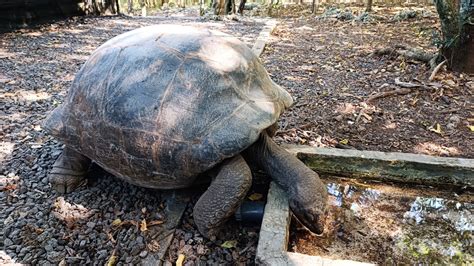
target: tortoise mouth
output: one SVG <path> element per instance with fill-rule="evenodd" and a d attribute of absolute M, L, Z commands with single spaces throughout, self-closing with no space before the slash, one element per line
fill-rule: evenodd
<path fill-rule="evenodd" d="M 302 207 L 296 202 L 290 202 L 290 207 L 294 216 L 296 220 L 310 231 L 315 234 L 320 235 L 324 232 L 324 227 L 325 215 L 323 215 L 324 212 L 315 211 L 310 208 L 306 208 Z"/>

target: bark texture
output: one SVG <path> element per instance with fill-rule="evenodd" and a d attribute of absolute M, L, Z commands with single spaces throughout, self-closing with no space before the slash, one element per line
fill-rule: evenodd
<path fill-rule="evenodd" d="M 446 58 L 448 65 L 452 70 L 470 73 L 474 73 L 474 21 L 473 17 L 474 13 L 474 0 L 435 0 L 435 4 L 441 21 L 441 25 L 443 36 L 443 43 L 441 49 L 442 55 Z"/>

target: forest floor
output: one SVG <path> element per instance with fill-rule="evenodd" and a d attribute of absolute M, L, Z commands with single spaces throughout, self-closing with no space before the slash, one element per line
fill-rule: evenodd
<path fill-rule="evenodd" d="M 331 147 L 337 146 L 368 150 L 419 153 L 440 156 L 474 158 L 474 132 L 472 126 L 474 122 L 474 76 L 449 72 L 442 68 L 433 79 L 429 80 L 432 71 L 427 63 L 402 56 L 394 52 L 383 55 L 373 54 L 381 49 L 403 47 L 420 49 L 426 52 L 435 53 L 434 38 L 438 33 L 438 18 L 434 10 L 418 12 L 416 18 L 391 21 L 398 13 L 394 10 L 380 13 L 373 21 L 364 23 L 356 20 L 344 20 L 344 14 L 336 14 L 325 18 L 317 17 L 299 18 L 282 20 L 273 34 L 273 39 L 263 55 L 263 60 L 273 80 L 288 90 L 296 100 L 292 108 L 283 114 L 276 139 L 280 142 Z"/>
<path fill-rule="evenodd" d="M 116 219 L 138 224 L 144 219 L 152 221 L 163 219 L 166 214 L 166 204 L 159 193 L 130 185 L 105 174 L 84 188 L 60 198 L 48 185 L 47 173 L 62 148 L 61 144 L 50 137 L 41 127 L 41 123 L 49 111 L 61 103 L 76 73 L 95 48 L 113 36 L 138 27 L 160 23 L 176 23 L 210 27 L 235 35 L 251 46 L 263 25 L 263 21 L 245 17 L 237 21 L 231 20 L 217 21 L 197 18 L 196 13 L 170 12 L 153 18 L 110 17 L 94 18 L 77 18 L 32 29 L 26 29 L 0 35 L 0 167 L 0 220 L 5 222 L 0 237 L 5 239 L 0 264 L 5 259 L 28 264 L 65 263 L 86 264 L 92 262 L 103 264 L 112 260 L 119 263 L 138 263 L 148 257 L 151 248 L 147 236 L 138 226 L 117 226 Z M 432 71 L 425 63 L 393 54 L 378 56 L 371 54 L 378 48 L 393 48 L 398 45 L 420 48 L 431 53 L 435 51 L 431 37 L 437 30 L 437 20 L 433 13 L 406 20 L 394 21 L 380 18 L 368 23 L 336 17 L 314 18 L 301 11 L 293 18 L 278 10 L 279 23 L 263 56 L 263 60 L 272 78 L 291 92 L 295 99 L 295 105 L 282 116 L 276 140 L 280 142 L 318 146 L 333 146 L 386 151 L 399 151 L 474 158 L 473 133 L 468 126 L 473 124 L 473 101 L 474 77 L 448 72 L 443 67 L 432 81 L 427 81 Z M 190 204 L 178 229 L 166 261 L 175 262 L 179 253 L 185 255 L 187 265 L 203 263 L 253 263 L 258 236 L 258 227 L 244 227 L 232 220 L 228 223 L 218 241 L 213 242 L 203 239 L 193 225 Z M 61 206 L 85 215 L 72 225 L 59 218 L 57 208 Z M 377 93 L 393 90 L 403 93 L 368 101 L 370 97 Z M 404 83 L 417 84 L 414 88 L 400 88 Z"/>

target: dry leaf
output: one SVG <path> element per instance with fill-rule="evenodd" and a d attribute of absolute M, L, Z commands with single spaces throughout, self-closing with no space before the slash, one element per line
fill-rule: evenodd
<path fill-rule="evenodd" d="M 259 193 L 255 193 L 251 194 L 248 198 L 253 201 L 257 201 L 263 198 L 263 195 Z"/>
<path fill-rule="evenodd" d="M 145 219 L 143 219 L 140 224 L 140 231 L 142 232 L 147 231 L 147 224 Z"/>
<path fill-rule="evenodd" d="M 474 126 L 470 125 L 467 127 L 472 131 L 474 132 Z"/>
<path fill-rule="evenodd" d="M 229 241 L 225 241 L 222 245 L 221 243 L 221 247 L 226 248 L 232 248 L 236 247 L 237 243 L 237 241 L 235 240 L 227 240 Z"/>
<path fill-rule="evenodd" d="M 113 252 L 113 253 L 109 258 L 107 262 L 107 266 L 113 266 L 115 265 L 117 260 L 117 256 L 115 256 L 115 252 Z"/>
<path fill-rule="evenodd" d="M 442 134 L 442 132 L 441 127 L 439 123 L 437 123 L 435 127 L 430 127 L 427 129 L 438 134 Z"/>
<path fill-rule="evenodd" d="M 185 258 L 185 255 L 183 254 L 179 254 L 178 259 L 176 261 L 176 266 L 182 266 Z"/>
<path fill-rule="evenodd" d="M 341 144 L 346 145 L 350 142 L 349 141 L 348 139 L 344 139 L 338 142 Z"/>
<path fill-rule="evenodd" d="M 122 222 L 120 218 L 115 219 L 112 223 L 112 226 L 120 226 Z"/>
<path fill-rule="evenodd" d="M 17 185 L 15 184 L 8 184 L 1 190 L 5 191 L 14 190 L 17 188 Z"/>

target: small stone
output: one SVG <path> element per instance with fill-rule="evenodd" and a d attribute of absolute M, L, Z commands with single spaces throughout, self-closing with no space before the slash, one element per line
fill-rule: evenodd
<path fill-rule="evenodd" d="M 138 255 L 140 252 L 141 248 L 138 246 L 134 246 L 130 252 L 131 255 L 134 256 Z"/>
<path fill-rule="evenodd" d="M 193 234 L 191 233 L 185 233 L 184 237 L 184 241 L 187 242 L 192 238 Z"/>
<path fill-rule="evenodd" d="M 205 245 L 199 244 L 196 249 L 197 254 L 200 255 L 204 255 L 206 254 L 206 250 L 204 246 Z"/>
<path fill-rule="evenodd" d="M 87 222 L 86 226 L 87 224 L 87 227 L 91 228 L 91 229 L 95 227 L 96 223 L 92 222 Z"/>
<path fill-rule="evenodd" d="M 139 256 L 143 258 L 145 258 L 147 256 L 148 252 L 145 250 L 141 252 L 140 252 Z"/>
<path fill-rule="evenodd" d="M 136 242 L 139 244 L 143 244 L 144 240 L 145 239 L 141 236 L 139 236 L 136 238 Z"/>
<path fill-rule="evenodd" d="M 102 260 L 106 258 L 107 256 L 107 250 L 99 250 L 97 253 L 99 261 L 100 260 Z"/>
<path fill-rule="evenodd" d="M 5 238 L 4 242 L 4 246 L 8 248 L 10 246 L 14 244 L 12 240 L 8 238 Z"/>

